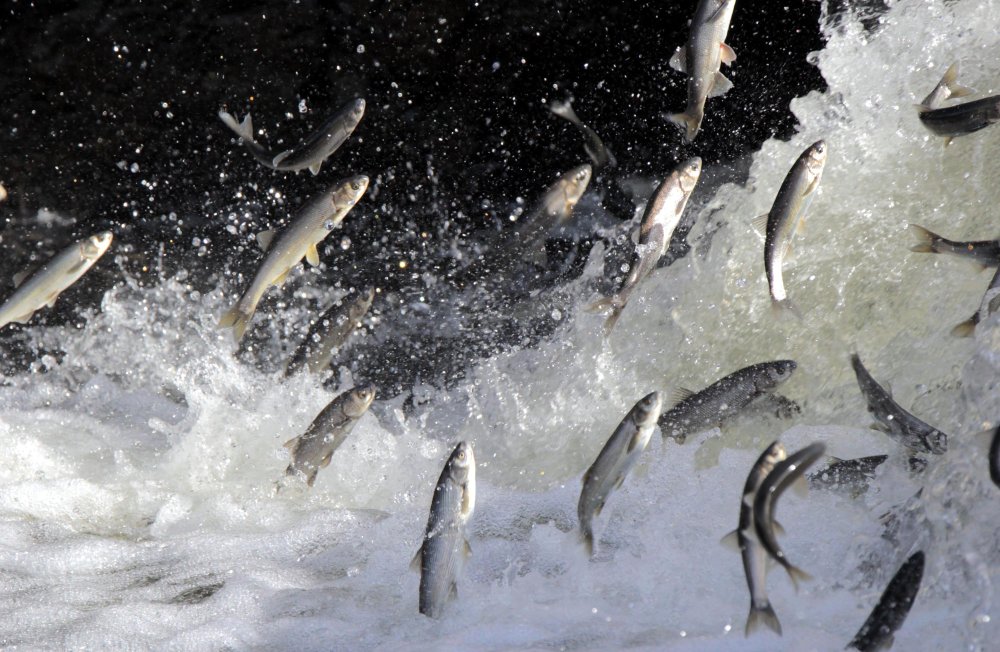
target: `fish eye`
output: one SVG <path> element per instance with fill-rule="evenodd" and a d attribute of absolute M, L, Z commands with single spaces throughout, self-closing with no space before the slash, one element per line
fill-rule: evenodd
<path fill-rule="evenodd" d="M 357 182 L 352 182 L 351 184 L 351 188 L 356 191 L 359 190 L 360 186 Z"/>
<path fill-rule="evenodd" d="M 466 456 L 464 451 L 460 451 L 457 457 L 458 460 L 460 461 L 464 461 Z"/>

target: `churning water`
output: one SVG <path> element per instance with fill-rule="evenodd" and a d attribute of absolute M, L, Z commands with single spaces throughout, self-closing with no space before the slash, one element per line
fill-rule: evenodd
<path fill-rule="evenodd" d="M 995 208 L 1000 199 L 1000 126 L 958 139 L 946 149 L 920 125 L 913 105 L 928 93 L 950 63 L 960 61 L 962 83 L 985 93 L 999 91 L 1000 0 L 902 1 L 864 23 L 842 15 L 825 28 L 830 42 L 815 56 L 830 89 L 792 102 L 802 130 L 790 142 L 768 141 L 753 158 L 748 181 L 700 197 L 690 256 L 656 272 L 633 299 L 609 341 L 601 338 L 601 318 L 584 312 L 603 264 L 597 248 L 582 277 L 559 289 L 558 329 L 538 345 L 502 353 L 477 363 L 455 387 L 420 385 L 404 414 L 401 398 L 366 415 L 311 490 L 273 491 L 288 461 L 282 443 L 302 431 L 334 393 L 307 374 L 286 380 L 234 356 L 231 335 L 215 326 L 237 288 L 198 294 L 179 275 L 147 289 L 125 281 L 107 294 L 84 328 L 39 326 L 28 332 L 39 350 L 66 352 L 58 359 L 46 356 L 0 389 L 0 642 L 9 649 L 97 649 L 826 650 L 843 648 L 867 616 L 892 573 L 912 551 L 923 548 L 929 560 L 920 595 L 897 638 L 897 649 L 993 649 L 999 636 L 994 588 L 1000 576 L 1000 491 L 990 483 L 979 432 L 1000 417 L 1000 323 L 992 317 L 968 340 L 952 338 L 948 330 L 974 312 L 990 278 L 953 258 L 911 253 L 907 223 L 919 223 L 958 240 L 996 237 Z M 769 592 L 786 634 L 742 636 L 749 601 L 739 555 L 717 543 L 736 524 L 743 481 L 759 451 L 779 435 L 791 450 L 817 440 L 840 458 L 899 451 L 893 442 L 872 429 L 848 361 L 854 350 L 903 405 L 950 435 L 950 451 L 913 479 L 898 458 L 883 467 L 867 493 L 856 497 L 819 491 L 782 498 L 783 548 L 815 578 L 796 594 L 781 571 L 769 574 Z M 800 367 L 784 390 L 804 408 L 792 421 L 758 413 L 678 445 L 655 436 L 643 460 L 598 519 L 598 554 L 588 562 L 577 540 L 575 509 L 582 474 L 626 411 L 648 390 L 697 389 L 744 365 L 776 358 L 794 358 Z M 459 598 L 438 622 L 417 614 L 417 578 L 407 567 L 421 539 L 435 480 L 454 440 L 471 440 L 480 464 L 478 502 L 469 530 L 473 554 L 459 583 Z M 821 137 L 829 144 L 829 162 L 792 262 L 785 266 L 786 285 L 805 318 L 777 320 L 771 314 L 763 268 L 762 241 L 750 222 L 767 211 L 788 168 L 806 146 Z M 417 308 L 384 309 L 365 337 L 379 339 Z M 350 372 L 337 371 L 338 391 L 351 386 Z M 896 514 L 892 537 L 879 518 Z"/>

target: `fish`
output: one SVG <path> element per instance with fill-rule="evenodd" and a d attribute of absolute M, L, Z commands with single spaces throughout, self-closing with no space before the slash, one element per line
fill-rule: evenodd
<path fill-rule="evenodd" d="M 304 433 L 288 441 L 283 445 L 291 452 L 292 460 L 286 469 L 285 476 L 303 476 L 308 486 L 312 488 L 320 468 L 328 467 L 334 453 L 346 439 L 356 424 L 367 411 L 375 397 L 376 391 L 373 385 L 364 385 L 344 392 L 333 399 L 314 419 Z"/>
<path fill-rule="evenodd" d="M 983 267 L 995 267 L 1000 266 L 1000 240 L 970 241 L 962 242 L 949 240 L 921 226 L 913 224 L 907 226 L 919 241 L 911 247 L 910 251 L 921 253 L 943 253 L 970 259 Z"/>
<path fill-rule="evenodd" d="M 605 145 L 596 132 L 580 120 L 573 109 L 570 100 L 564 101 L 551 101 L 548 107 L 552 113 L 576 125 L 584 137 L 584 149 L 593 162 L 595 171 L 607 167 L 614 167 L 617 163 L 612 153 Z"/>
<path fill-rule="evenodd" d="M 435 489 L 423 541 L 410 567 L 420 571 L 419 602 L 419 612 L 431 618 L 441 618 L 446 603 L 457 597 L 457 579 L 465 560 L 471 553 L 471 548 L 466 537 L 465 528 L 474 511 L 476 486 L 475 459 L 471 444 L 463 441 L 456 445 L 442 470 Z"/>
<path fill-rule="evenodd" d="M 261 164 L 278 171 L 299 171 L 308 168 L 313 175 L 318 174 L 324 161 L 336 151 L 350 136 L 363 118 L 366 104 L 364 99 L 357 98 L 345 105 L 296 148 L 275 155 L 255 141 L 251 116 L 248 112 L 241 123 L 234 116 L 221 109 L 218 114 L 223 123 L 239 136 L 248 150 Z"/>
<path fill-rule="evenodd" d="M 831 457 L 829 463 L 822 468 L 808 475 L 808 479 L 810 486 L 828 489 L 849 488 L 853 490 L 866 490 L 877 469 L 888 459 L 888 455 L 876 455 L 847 460 Z"/>
<path fill-rule="evenodd" d="M 259 233 L 256 239 L 267 254 L 251 283 L 234 307 L 224 314 L 219 321 L 219 328 L 232 327 L 237 341 L 241 340 L 261 298 L 270 286 L 283 284 L 289 272 L 304 258 L 314 267 L 320 263 L 317 246 L 344 218 L 355 205 L 367 189 L 369 181 L 368 176 L 358 175 L 338 181 L 322 194 L 308 202 L 298 213 L 282 233 L 275 238 L 273 230 Z"/>
<path fill-rule="evenodd" d="M 866 401 L 868 410 L 873 416 L 877 423 L 874 427 L 882 431 L 908 449 L 917 453 L 944 454 L 947 450 L 947 435 L 917 418 L 896 403 L 889 392 L 878 384 L 863 365 L 857 354 L 852 354 L 850 359 L 862 394 Z"/>
<path fill-rule="evenodd" d="M 973 94 L 974 90 L 957 84 L 958 64 L 952 64 L 937 85 L 923 101 L 916 106 L 921 123 L 935 135 L 945 137 L 945 147 L 956 137 L 974 132 L 987 127 L 1000 120 L 1000 95 L 944 107 L 944 101 L 963 97 Z"/>
<path fill-rule="evenodd" d="M 622 286 L 615 295 L 597 300 L 586 309 L 591 312 L 602 312 L 610 309 L 610 314 L 606 320 L 603 329 L 605 337 L 609 336 L 631 296 L 645 279 L 656 269 L 657 263 L 670 244 L 670 240 L 697 183 L 702 169 L 702 160 L 697 156 L 681 164 L 661 183 L 647 203 L 642 217 L 638 241 L 629 273 Z"/>
<path fill-rule="evenodd" d="M 750 365 L 728 375 L 696 393 L 680 387 L 674 394 L 675 405 L 662 413 L 659 419 L 659 425 L 664 441 L 670 436 L 682 445 L 688 436 L 718 426 L 739 413 L 753 402 L 771 393 L 775 388 L 789 379 L 797 366 L 793 360 L 780 360 Z M 786 399 L 789 411 L 798 409 L 797 405 Z"/>
<path fill-rule="evenodd" d="M 632 407 L 605 444 L 594 462 L 584 474 L 577 512 L 581 531 L 581 538 L 589 558 L 594 555 L 593 519 L 600 514 L 612 491 L 621 487 L 627 475 L 647 445 L 655 427 L 662 408 L 662 399 L 660 393 L 655 391 L 643 397 Z"/>
<path fill-rule="evenodd" d="M 1000 286 L 1000 268 L 998 268 L 991 280 L 978 309 L 970 318 L 958 324 L 950 330 L 952 336 L 959 337 L 969 337 L 973 335 L 978 324 L 1000 309 L 1000 293 L 996 293 Z"/>
<path fill-rule="evenodd" d="M 585 192 L 592 177 L 592 169 L 590 165 L 584 164 L 575 167 L 563 174 L 544 192 L 537 205 L 515 231 L 514 237 L 521 243 L 515 249 L 523 253 L 536 264 L 542 265 L 546 264 L 545 239 L 553 230 L 566 224 L 580 199 Z M 502 249 L 509 252 L 509 246 Z"/>
<path fill-rule="evenodd" d="M 111 245 L 113 234 L 109 231 L 104 231 L 75 242 L 63 250 L 38 269 L 19 273 L 14 278 L 15 291 L 0 306 L 0 329 L 11 322 L 28 323 L 36 311 L 44 307 L 53 307 L 60 294 L 82 277 L 105 253 Z"/>
<path fill-rule="evenodd" d="M 753 508 L 753 515 L 755 532 L 759 541 L 769 556 L 785 568 L 794 586 L 798 590 L 798 582 L 811 579 L 809 574 L 790 563 L 776 540 L 774 514 L 776 504 L 784 490 L 804 474 L 807 469 L 825 453 L 825 445 L 821 443 L 814 443 L 776 463 L 774 467 L 761 482 L 754 497 Z"/>
<path fill-rule="evenodd" d="M 783 263 L 790 250 L 793 234 L 803 228 L 805 215 L 818 189 L 827 158 L 828 149 L 823 139 L 814 143 L 801 154 L 784 179 L 769 213 L 756 219 L 756 224 L 765 224 L 765 237 L 764 258 L 766 276 L 773 307 L 777 313 L 785 307 L 801 318 L 801 314 L 787 296 L 782 274 Z"/>
<path fill-rule="evenodd" d="M 669 115 L 668 119 L 683 130 L 687 141 L 692 143 L 700 129 L 704 116 L 705 104 L 708 98 L 721 96 L 732 88 L 732 82 L 720 72 L 722 63 L 729 66 L 736 60 L 736 54 L 725 42 L 736 0 L 700 0 L 690 25 L 690 35 L 687 43 L 676 50 L 669 63 L 672 68 L 688 74 L 686 111 Z"/>
<path fill-rule="evenodd" d="M 305 337 L 289 359 L 284 375 L 289 377 L 307 365 L 311 373 L 319 373 L 329 366 L 334 350 L 342 346 L 354 330 L 360 326 L 361 320 L 371 307 L 375 294 L 374 287 L 359 292 L 354 290 L 323 313 L 310 327 Z"/>
<path fill-rule="evenodd" d="M 988 455 L 989 471 L 991 479 L 996 486 L 1000 488 L 1000 426 L 993 431 L 990 439 L 990 443 Z"/>
<path fill-rule="evenodd" d="M 872 652 L 889 649 L 893 643 L 893 635 L 902 625 L 911 608 L 919 590 L 925 565 L 925 555 L 921 550 L 909 557 L 892 578 L 869 617 L 845 649 L 853 648 L 862 652 Z"/>
<path fill-rule="evenodd" d="M 1 184 L 0 185 L 0 203 L 2 203 L 7 200 L 8 194 L 8 193 L 5 187 Z"/>
<path fill-rule="evenodd" d="M 755 529 L 753 514 L 754 499 L 762 482 L 779 462 L 783 461 L 788 456 L 784 447 L 777 439 L 764 451 L 753 465 L 745 483 L 741 500 L 738 528 L 724 538 L 723 543 L 734 542 L 741 554 L 750 596 L 750 607 L 745 629 L 745 636 L 749 636 L 763 624 L 780 636 L 782 632 L 781 625 L 769 601 L 766 590 L 767 552 L 758 540 Z"/>

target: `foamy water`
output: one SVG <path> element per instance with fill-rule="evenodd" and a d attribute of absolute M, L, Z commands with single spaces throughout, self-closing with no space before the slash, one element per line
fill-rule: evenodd
<path fill-rule="evenodd" d="M 724 186 L 708 200 L 691 235 L 692 255 L 654 274 L 631 301 L 610 341 L 601 340 L 601 318 L 583 312 L 602 264 L 596 250 L 583 277 L 561 290 L 576 305 L 553 336 L 536 346 L 482 360 L 452 391 L 418 386 L 418 409 L 404 417 L 400 399 L 366 415 L 311 489 L 273 491 L 289 460 L 282 443 L 300 433 L 335 393 L 307 374 L 287 380 L 235 358 L 230 334 L 214 326 L 236 290 L 196 293 L 180 276 L 143 290 L 123 280 L 82 329 L 38 327 L 29 331 L 40 349 L 66 351 L 62 360 L 47 357 L 0 389 L 0 645 L 18 649 L 327 649 L 598 650 L 617 649 L 840 650 L 861 626 L 895 569 L 917 547 L 926 551 L 928 563 L 919 597 L 896 639 L 896 649 L 990 649 L 998 633 L 993 588 L 1000 572 L 1000 492 L 989 480 L 980 431 L 1000 416 L 1000 331 L 996 317 L 981 325 L 974 340 L 954 339 L 947 331 L 973 313 L 990 279 L 953 258 L 910 253 L 909 221 L 959 240 L 995 237 L 994 210 L 1000 198 L 1000 126 L 958 139 L 947 150 L 921 126 L 914 109 L 953 60 L 961 63 L 961 82 L 984 93 L 1000 91 L 1000 65 L 995 58 L 1000 2 L 898 2 L 870 33 L 851 20 L 841 22 L 817 60 L 830 89 L 793 102 L 802 131 L 788 143 L 770 141 L 755 155 L 747 184 Z M 736 525 L 743 482 L 759 451 L 779 435 L 790 450 L 818 440 L 839 458 L 898 451 L 889 439 L 872 429 L 847 358 L 854 350 L 906 408 L 951 435 L 949 452 L 914 479 L 897 459 L 884 466 L 868 493 L 857 498 L 819 491 L 783 497 L 779 507 L 788 557 L 815 576 L 796 594 L 779 568 L 769 575 L 769 592 L 786 634 L 742 636 L 749 601 L 740 556 L 717 542 Z M 647 391 L 703 386 L 748 363 L 792 357 L 800 366 L 783 391 L 804 407 L 793 421 L 755 414 L 677 445 L 655 436 L 646 455 L 598 520 L 598 556 L 585 560 L 575 529 L 580 477 L 627 410 Z M 422 536 L 434 483 L 452 442 L 472 440 L 480 466 L 477 509 L 469 527 L 473 554 L 459 583 L 459 598 L 438 622 L 417 614 L 417 576 L 407 569 Z M 829 143 L 829 162 L 784 281 L 805 319 L 773 319 L 763 271 L 762 241 L 750 222 L 767 211 L 789 166 L 806 146 L 821 137 Z M 887 540 L 879 516 L 896 509 L 899 534 Z M 374 329 L 392 329 L 393 313 L 385 310 Z M 339 390 L 352 386 L 350 371 L 340 369 Z M 922 500 L 898 509 L 923 486 Z"/>

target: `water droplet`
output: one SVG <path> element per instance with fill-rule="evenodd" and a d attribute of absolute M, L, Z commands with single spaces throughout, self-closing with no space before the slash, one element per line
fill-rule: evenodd
<path fill-rule="evenodd" d="M 362 55 L 365 51 L 365 47 L 362 43 L 357 46 L 357 53 Z"/>

